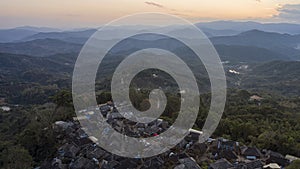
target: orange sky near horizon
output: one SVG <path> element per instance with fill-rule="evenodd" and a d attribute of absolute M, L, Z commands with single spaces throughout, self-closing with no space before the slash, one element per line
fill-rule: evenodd
<path fill-rule="evenodd" d="M 143 1 L 137 0 L 57 0 L 1 0 L 0 3 L 1 8 L 0 13 L 0 27 L 10 27 L 26 25 L 60 27 L 81 27 L 100 26 L 100 25 L 122 16 L 140 12 L 162 12 L 179 16 L 191 21 L 192 22 L 219 20 L 248 20 L 271 21 L 275 16 L 279 14 L 278 8 L 279 8 L 287 4 L 300 4 L 300 0 L 187 0 L 183 1 L 175 0 L 147 0 Z"/>

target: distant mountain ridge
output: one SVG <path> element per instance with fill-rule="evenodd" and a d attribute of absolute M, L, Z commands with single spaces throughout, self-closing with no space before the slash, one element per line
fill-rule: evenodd
<path fill-rule="evenodd" d="M 197 24 L 194 24 L 200 28 L 207 28 L 219 30 L 227 30 L 225 29 L 240 31 L 246 31 L 256 29 L 268 32 L 272 32 L 293 34 L 300 34 L 300 24 L 284 23 L 262 23 L 250 21 L 241 22 L 237 21 L 214 21 L 213 22 L 209 22 L 195 23 Z"/>
<path fill-rule="evenodd" d="M 231 45 L 216 44 L 215 47 L 220 56 L 220 57 L 222 61 L 239 62 L 248 62 L 246 63 L 253 62 L 265 62 L 277 60 L 287 61 L 290 60 L 294 60 L 287 55 L 275 52 L 274 51 L 259 47 L 251 46 Z"/>
<path fill-rule="evenodd" d="M 54 32 L 42 32 L 20 39 L 23 41 L 28 41 L 40 39 L 56 39 L 71 42 L 76 42 L 77 39 L 78 43 L 84 43 L 92 34 L 96 32 L 96 29 L 87 29 L 89 30 L 77 31 L 72 31 Z M 79 40 L 81 41 L 78 41 Z"/>
<path fill-rule="evenodd" d="M 267 32 L 263 30 L 253 29 L 245 31 L 240 30 L 258 27 L 263 29 L 270 28 L 275 28 L 272 26 L 282 26 L 275 29 L 281 29 L 285 26 L 290 30 L 298 27 L 300 25 L 294 24 L 265 24 L 254 22 L 243 22 L 217 21 L 219 22 L 198 23 L 197 26 L 201 28 L 215 46 L 222 60 L 238 62 L 258 62 L 276 60 L 300 60 L 300 34 L 295 35 L 291 34 L 274 32 Z M 59 31 L 51 32 L 57 29 L 26 26 L 8 30 L 0 30 L 0 34 L 5 32 L 7 36 L 0 36 L 0 52 L 33 56 L 44 57 L 62 53 L 78 53 L 81 49 L 83 45 L 96 31 L 96 29 L 90 29 L 67 31 Z M 121 35 L 127 32 L 137 32 L 133 26 L 129 28 L 125 26 L 126 27 L 113 27 L 105 32 L 103 39 L 103 43 Z M 176 27 L 152 28 L 155 29 L 160 29 L 166 32 L 170 32 L 184 36 L 192 37 L 189 30 L 184 27 Z M 137 47 L 128 40 L 127 46 L 123 46 L 120 50 L 124 51 L 128 48 L 132 48 Z M 156 42 L 164 46 L 170 45 L 168 40 L 160 39 L 162 40 Z M 141 39 L 141 42 L 135 45 L 140 46 L 147 45 L 147 42 Z M 150 41 L 154 41 L 158 40 L 155 36 L 148 40 Z M 10 41 L 1 43 L 1 39 L 6 40 Z M 207 28 L 214 26 L 216 28 Z M 10 37 L 11 33 L 15 35 Z"/>
<path fill-rule="evenodd" d="M 63 41 L 56 39 L 38 39 L 36 40 L 28 41 L 24 42 L 6 43 L 0 43 L 0 52 L 5 53 L 17 54 L 33 56 L 42 57 L 48 56 L 60 53 L 78 53 L 81 49 L 82 45 Z"/>
<path fill-rule="evenodd" d="M 298 47 L 300 43 L 300 35 L 281 34 L 279 33 L 272 32 L 268 32 L 257 30 L 251 30 L 249 31 L 243 32 L 237 35 L 231 36 L 226 36 L 214 37 L 210 38 L 213 44 L 217 45 L 221 44 L 226 45 L 231 45 L 250 46 L 254 46 L 271 50 L 275 52 L 280 53 L 284 55 L 288 55 L 289 57 L 296 60 L 300 59 L 298 58 L 300 51 Z"/>
<path fill-rule="evenodd" d="M 4 43 L 7 42 L 11 42 L 19 40 L 32 35 L 36 34 L 38 32 L 34 31 L 25 29 L 3 29 L 5 30 L 0 30 L 0 42 Z"/>
<path fill-rule="evenodd" d="M 13 28 L 7 29 L 0 29 L 0 43 L 4 43 L 18 41 L 22 39 L 36 34 L 42 32 L 56 32 L 61 31 L 60 29 L 44 27 L 23 26 L 22 26 L 20 27 Z"/>
<path fill-rule="evenodd" d="M 300 36 L 265 32 L 257 30 L 252 30 L 250 31 L 244 32 L 237 35 L 214 37 L 210 38 L 212 42 L 215 46 L 220 56 L 223 61 L 244 62 L 262 62 L 276 60 L 299 60 L 299 50 L 294 48 Z M 38 38 L 42 38 L 23 42 L 5 43 L 0 43 L 0 52 L 6 53 L 19 54 L 42 57 L 49 56 L 61 53 L 79 53 L 84 43 L 78 41 L 83 40 L 84 42 L 88 39 L 83 37 L 92 33 L 91 29 L 86 31 L 66 33 L 65 32 L 55 33 L 44 33 L 33 35 Z M 133 39 L 129 39 L 121 46 L 116 49 L 120 52 L 122 51 L 126 53 L 128 49 L 133 49 L 138 47 L 142 48 L 153 41 L 161 46 L 165 46 L 166 48 L 171 47 L 170 41 L 164 38 L 154 37 L 151 36 L 150 39 L 145 40 L 145 39 L 136 39 L 134 43 Z M 183 46 L 177 46 L 178 50 Z M 138 40 L 138 43 L 135 42 Z"/>
<path fill-rule="evenodd" d="M 258 45 L 262 45 L 264 48 L 273 46 L 277 47 L 278 46 L 284 46 L 289 47 L 296 48 L 299 43 L 300 45 L 300 34 L 298 35 L 282 34 L 274 32 L 267 32 L 255 29 L 254 30 L 250 30 L 245 32 L 243 32 L 237 35 L 230 36 L 226 36 L 212 37 L 211 39 L 213 43 L 218 44 L 220 43 L 235 44 L 239 43 L 241 45 L 251 45 L 253 46 Z"/>
<path fill-rule="evenodd" d="M 0 42 L 4 42 L 27 41 L 38 39 L 46 39 L 44 38 L 58 39 L 70 42 L 83 44 L 98 28 L 89 28 L 79 29 L 65 30 L 54 28 L 44 27 L 24 26 L 8 29 L 0 29 Z M 287 33 L 293 35 L 300 34 L 300 24 L 280 23 L 263 23 L 248 21 L 249 22 L 227 21 L 215 21 L 213 22 L 208 22 L 196 23 L 195 25 L 203 31 L 208 37 L 225 36 L 230 36 L 239 34 L 239 33 L 255 29 L 268 32 Z M 115 34 L 119 34 L 141 28 L 144 29 L 143 25 L 138 25 L 135 27 L 131 26 L 117 27 L 112 27 L 111 29 L 112 31 L 107 30 L 105 39 L 106 37 L 107 41 L 109 37 L 113 37 Z M 170 26 L 168 27 L 158 27 L 152 29 L 159 29 L 162 31 L 166 31 L 172 29 L 174 29 L 170 31 L 177 31 L 183 28 L 175 26 L 173 26 L 175 27 Z"/>
<path fill-rule="evenodd" d="M 29 30 L 37 32 L 58 32 L 62 31 L 61 29 L 48 27 L 43 27 L 27 26 L 19 26 L 21 27 L 17 27 L 13 29 L 18 29 Z"/>

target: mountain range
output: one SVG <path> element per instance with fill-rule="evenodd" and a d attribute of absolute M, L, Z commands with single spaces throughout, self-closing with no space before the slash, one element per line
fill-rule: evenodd
<path fill-rule="evenodd" d="M 195 25 L 199 27 L 200 28 L 208 28 L 218 30 L 233 30 L 242 32 L 254 29 L 256 29 L 268 32 L 286 33 L 291 34 L 300 34 L 300 24 L 284 23 L 262 23 L 250 21 L 241 22 L 237 21 L 216 21 L 212 22 L 208 22 L 196 23 Z"/>
<path fill-rule="evenodd" d="M 251 30 L 249 31 L 243 32 L 236 35 L 210 37 L 211 41 L 217 50 L 220 56 L 223 61 L 257 62 L 275 60 L 300 60 L 300 35 L 294 35 L 271 32 L 267 32 L 259 30 Z M 86 41 L 96 30 L 90 28 L 89 30 L 60 32 L 41 32 L 27 37 L 20 41 L 5 43 L 0 43 L 0 52 L 4 53 L 8 53 L 43 57 L 61 53 L 79 53 L 83 45 Z M 128 41 L 127 46 L 123 49 L 119 50 L 126 50 L 128 46 L 134 49 L 135 45 L 140 46 L 147 45 L 149 41 L 157 41 L 160 45 L 165 46 L 169 45 L 167 40 L 160 40 L 152 37 L 151 39 L 140 40 L 140 43 L 134 44 Z"/>
<path fill-rule="evenodd" d="M 287 55 L 292 59 L 298 60 L 299 55 L 300 39 L 300 35 L 296 35 L 284 34 L 272 32 L 266 32 L 258 30 L 251 30 L 239 34 L 234 36 L 228 36 L 212 37 L 211 40 L 213 44 L 237 45 L 246 46 L 254 46 L 271 50 L 277 53 L 280 53 L 284 55 Z"/>
<path fill-rule="evenodd" d="M 287 33 L 293 35 L 300 34 L 300 24 L 282 23 L 263 23 L 248 21 L 249 22 L 227 21 L 215 21 L 213 22 L 206 22 L 196 23 L 195 25 L 203 31 L 208 37 L 219 36 L 225 36 L 236 35 L 243 32 L 255 29 L 267 32 Z M 86 38 L 90 37 L 92 33 L 93 33 L 97 30 L 93 28 L 77 29 L 65 30 L 54 28 L 42 27 L 25 26 L 21 27 L 7 29 L 0 29 L 0 42 L 4 42 L 23 41 L 44 38 Z M 133 30 L 137 28 L 140 29 L 144 29 L 143 25 L 138 25 L 134 26 L 112 27 L 111 32 L 107 32 L 108 37 L 113 36 L 116 32 Z M 171 26 L 167 27 L 158 27 L 155 29 L 160 29 L 164 31 L 171 29 L 180 29 L 180 26 Z"/>
<path fill-rule="evenodd" d="M 300 81 L 298 77 L 300 70 L 300 35 L 299 25 L 295 24 L 264 24 L 252 22 L 240 22 L 218 21 L 220 22 L 200 23 L 197 24 L 210 39 L 223 62 L 227 77 L 228 87 L 256 90 L 269 90 L 273 92 L 278 92 L 289 95 L 300 93 L 299 87 Z M 0 97 L 6 97 L 15 103 L 21 102 L 26 102 L 26 97 L 21 99 L 25 89 L 31 90 L 33 86 L 53 93 L 57 90 L 63 88 L 70 87 L 72 71 L 77 57 L 86 40 L 97 30 L 95 29 L 84 29 L 64 31 L 59 29 L 47 28 L 25 27 L 19 27 L 19 28 L 0 30 L 0 89 L 1 93 Z M 130 38 L 124 41 L 124 44 L 115 49 L 112 54 L 117 56 L 109 62 L 106 67 L 109 73 L 124 54 L 128 53 L 132 50 L 145 47 L 151 44 L 175 51 L 180 55 L 186 56 L 190 55 L 185 48 L 179 45 L 172 49 L 171 39 L 151 36 L 147 39 L 139 38 Z M 103 42 L 111 40 L 115 35 L 119 35 L 125 32 L 137 31 L 132 27 L 127 27 L 123 31 L 122 27 L 116 27 L 107 30 Z M 203 85 L 209 84 L 209 80 L 205 73 L 205 70 L 201 64 L 195 64 L 195 60 L 187 58 L 187 62 L 199 68 L 199 70 L 196 75 L 201 77 L 199 82 Z M 173 28 L 168 27 L 164 28 L 153 28 L 160 29 L 165 32 L 184 32 L 189 33 L 189 30 L 179 27 Z M 42 102 L 47 100 L 47 95 L 41 93 L 43 99 L 37 99 Z M 110 84 L 103 83 L 105 86 Z"/>

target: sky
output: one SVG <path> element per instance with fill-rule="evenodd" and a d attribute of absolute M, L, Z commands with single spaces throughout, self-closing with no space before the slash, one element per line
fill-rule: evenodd
<path fill-rule="evenodd" d="M 61 28 L 92 27 L 100 26 L 110 21 L 126 15 L 142 12 L 159 12 L 166 13 L 182 17 L 192 22 L 199 22 L 221 20 L 248 20 L 266 22 L 283 22 L 300 23 L 300 0 L 0 0 L 0 28 L 7 28 L 27 25 L 34 26 L 52 27 Z"/>

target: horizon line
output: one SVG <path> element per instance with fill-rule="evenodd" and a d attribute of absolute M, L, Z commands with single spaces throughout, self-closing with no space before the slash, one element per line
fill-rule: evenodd
<path fill-rule="evenodd" d="M 66 30 L 87 29 L 97 29 L 103 26 L 105 26 L 105 24 L 97 26 L 76 27 L 62 27 L 50 26 L 44 25 L 46 26 L 38 25 L 22 25 L 11 27 L 0 27 L 1 30 L 16 29 L 22 29 L 22 28 L 26 29 L 26 27 L 30 28 L 49 29 L 57 29 L 62 31 Z M 276 21 L 262 21 L 244 20 L 214 20 L 210 21 L 205 21 L 193 22 L 193 24 L 209 23 L 220 22 L 227 22 L 246 23 L 251 23 L 268 24 L 283 24 L 296 25 L 300 25 L 300 23 L 290 22 L 282 21 L 284 22 Z M 124 26 L 145 26 L 148 24 L 129 24 L 127 25 L 117 25 L 111 27 Z M 160 25 L 159 25 L 156 27 L 164 27 Z"/>

